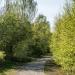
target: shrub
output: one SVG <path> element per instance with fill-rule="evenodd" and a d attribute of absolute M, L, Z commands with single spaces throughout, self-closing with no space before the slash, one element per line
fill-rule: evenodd
<path fill-rule="evenodd" d="M 4 51 L 0 51 L 0 61 L 4 60 L 4 58 L 6 55 Z"/>

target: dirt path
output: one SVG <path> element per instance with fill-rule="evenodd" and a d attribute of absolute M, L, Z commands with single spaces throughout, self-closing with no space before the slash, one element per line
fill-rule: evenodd
<path fill-rule="evenodd" d="M 45 62 L 49 59 L 47 58 L 40 58 L 42 59 L 38 59 L 34 62 L 32 62 L 22 66 L 21 65 L 19 70 L 18 68 L 17 75 L 45 75 L 44 72 L 44 68 Z"/>

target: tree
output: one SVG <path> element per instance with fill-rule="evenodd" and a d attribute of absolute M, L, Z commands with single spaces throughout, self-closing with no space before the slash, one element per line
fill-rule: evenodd
<path fill-rule="evenodd" d="M 75 37 L 75 14 L 74 16 L 75 12 L 74 13 L 75 10 L 73 5 L 70 9 L 69 7 L 70 13 L 68 10 L 68 12 L 64 11 L 66 12 L 60 17 L 59 18 L 56 22 L 55 25 L 56 23 L 55 32 L 53 33 L 52 40 L 52 46 L 53 56 L 56 62 L 61 65 L 63 70 L 65 71 L 67 75 L 74 75 L 75 73 L 75 60 L 74 62 L 75 58 L 75 42 L 74 44 L 75 40 L 74 41 Z M 70 14 L 67 13 L 69 12 Z"/>
<path fill-rule="evenodd" d="M 29 22 L 30 21 L 34 18 L 36 10 L 36 7 L 37 3 L 33 0 L 13 0 L 9 1 L 11 0 L 6 0 L 6 11 L 7 11 L 15 13 L 22 18 L 28 18 Z M 13 12 L 13 11 L 14 11 L 15 12 Z"/>
<path fill-rule="evenodd" d="M 10 1 L 8 0 L 6 0 L 6 11 L 9 11 L 10 5 Z"/>
<path fill-rule="evenodd" d="M 31 34 L 31 26 L 29 21 L 22 19 L 16 16 L 16 15 L 12 13 L 8 13 L 4 15 L 0 18 L 1 19 L 0 22 L 0 50 L 2 50 L 6 52 L 7 58 L 9 58 L 9 59 L 14 56 L 14 54 L 16 54 L 16 51 L 18 55 L 19 50 L 18 52 L 17 49 L 17 48 L 15 48 L 15 52 L 14 50 L 14 46 L 15 47 L 17 47 L 17 46 L 21 41 L 25 41 L 23 42 L 26 43 L 26 40 L 30 38 Z M 21 49 L 22 54 L 26 51 L 22 52 L 22 50 L 23 49 Z M 16 55 L 15 55 L 15 57 L 18 56 Z M 20 58 L 20 57 L 21 56 L 17 57 Z"/>
<path fill-rule="evenodd" d="M 31 45 L 33 51 L 33 55 L 37 56 L 37 57 L 42 55 L 46 55 L 49 51 L 50 50 L 49 47 L 49 39 L 51 35 L 50 34 L 50 26 L 47 20 L 46 21 L 46 17 L 42 15 L 39 15 L 36 19 L 33 25 L 32 26 L 33 38 L 32 36 L 33 43 L 32 47 Z"/>

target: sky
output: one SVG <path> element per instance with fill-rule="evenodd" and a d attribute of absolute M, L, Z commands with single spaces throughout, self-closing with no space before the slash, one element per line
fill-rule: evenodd
<path fill-rule="evenodd" d="M 37 6 L 38 10 L 37 15 L 40 14 L 42 14 L 46 16 L 48 21 L 50 22 L 51 28 L 52 30 L 54 26 L 55 17 L 59 15 L 60 12 L 60 15 L 63 11 L 63 8 L 65 4 L 65 1 L 67 0 L 34 0 L 37 1 L 38 6 L 37 4 Z"/>
<path fill-rule="evenodd" d="M 3 6 L 4 0 L 0 0 L 0 5 L 1 7 L 0 8 Z"/>

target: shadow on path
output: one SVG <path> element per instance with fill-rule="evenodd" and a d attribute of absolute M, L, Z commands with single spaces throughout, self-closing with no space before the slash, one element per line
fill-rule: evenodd
<path fill-rule="evenodd" d="M 61 66 L 56 64 L 52 59 L 47 61 L 44 69 L 45 69 L 45 71 L 46 75 L 63 75 L 63 73 L 60 68 L 61 68 Z"/>

